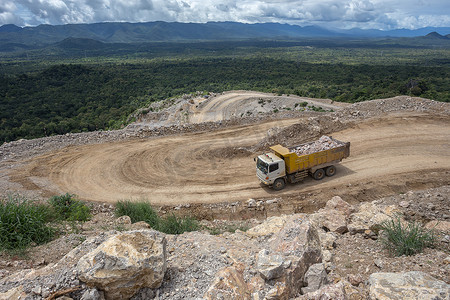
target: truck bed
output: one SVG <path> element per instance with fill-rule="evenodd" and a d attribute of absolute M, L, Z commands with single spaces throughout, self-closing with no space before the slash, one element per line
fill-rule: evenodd
<path fill-rule="evenodd" d="M 286 164 L 286 172 L 290 174 L 301 171 L 308 170 L 313 173 L 317 169 L 340 162 L 343 159 L 349 156 L 350 152 L 350 142 L 343 142 L 326 136 L 316 141 L 295 146 L 288 148 L 278 145 L 269 148 L 276 153 L 275 154 L 284 159 Z"/>

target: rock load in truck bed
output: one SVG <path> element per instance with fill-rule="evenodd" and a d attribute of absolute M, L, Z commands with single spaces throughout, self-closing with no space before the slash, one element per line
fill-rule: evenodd
<path fill-rule="evenodd" d="M 342 145 L 337 141 L 328 136 L 322 136 L 319 140 L 309 143 L 303 144 L 292 149 L 290 150 L 294 152 L 299 156 L 311 154 L 317 152 L 328 150 Z"/>

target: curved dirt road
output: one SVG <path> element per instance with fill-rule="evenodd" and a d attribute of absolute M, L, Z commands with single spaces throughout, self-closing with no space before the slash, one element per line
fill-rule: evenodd
<path fill-rule="evenodd" d="M 251 126 L 231 127 L 226 130 L 121 142 L 69 147 L 32 159 L 19 169 L 11 170 L 10 179 L 29 189 L 43 190 L 45 194 L 75 193 L 83 200 L 110 202 L 127 199 L 146 199 L 157 205 L 224 202 L 260 198 L 292 196 L 310 191 L 335 191 L 357 184 L 365 186 L 375 185 L 382 186 L 407 180 L 414 185 L 444 174 L 450 170 L 450 119 L 443 117 L 408 113 L 398 114 L 364 121 L 353 127 L 333 134 L 334 138 L 351 142 L 351 156 L 338 166 L 336 176 L 318 182 L 309 178 L 303 183 L 288 186 L 282 192 L 276 192 L 260 185 L 256 177 L 253 159 L 254 154 L 235 148 L 253 145 L 265 136 L 269 128 L 288 126 L 298 120 L 275 121 Z"/>
<path fill-rule="evenodd" d="M 212 122 L 229 119 L 233 117 L 239 117 L 247 112 L 252 114 L 265 113 L 271 113 L 274 109 L 281 110 L 285 107 L 292 109 L 296 103 L 307 101 L 308 105 L 312 105 L 324 108 L 330 110 L 339 110 L 341 107 L 349 105 L 345 103 L 334 103 L 333 105 L 331 100 L 300 97 L 294 95 L 290 96 L 274 96 L 273 94 L 250 91 L 230 91 L 218 96 L 210 98 L 206 100 L 197 100 L 196 105 L 189 106 L 189 123 Z"/>

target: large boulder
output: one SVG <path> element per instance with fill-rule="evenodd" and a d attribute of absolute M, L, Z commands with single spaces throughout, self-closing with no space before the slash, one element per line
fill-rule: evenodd
<path fill-rule="evenodd" d="M 299 257 L 315 257 L 320 261 L 321 251 L 321 247 L 319 235 L 317 230 L 310 221 L 307 215 L 301 214 L 294 215 L 288 219 L 284 227 L 270 240 L 269 245 L 272 251 L 277 251 L 286 256 L 290 256 L 291 255 Z"/>
<path fill-rule="evenodd" d="M 276 254 L 270 254 L 267 249 L 263 249 L 258 253 L 257 262 L 257 270 L 265 280 L 270 280 L 281 277 L 285 271 L 285 269 L 289 266 L 291 262 L 286 260 L 282 255 Z"/>
<path fill-rule="evenodd" d="M 166 240 L 164 235 L 158 232 L 151 230 L 137 230 L 117 234 L 109 238 L 92 251 L 81 257 L 77 265 L 77 270 L 79 274 L 79 279 L 84 282 L 89 286 L 97 288 L 104 291 L 106 299 L 127 299 L 134 295 L 138 290 L 145 287 L 154 289 L 161 285 L 166 269 Z"/>
<path fill-rule="evenodd" d="M 346 280 L 342 280 L 337 283 L 323 286 L 323 287 L 316 291 L 305 294 L 294 299 L 296 300 L 364 300 L 368 298 L 364 294 L 354 287 Z"/>
<path fill-rule="evenodd" d="M 283 288 L 283 292 L 277 291 L 281 295 L 279 299 L 284 299 L 287 297 L 291 297 L 299 293 L 301 288 L 305 285 L 304 278 L 306 272 L 312 264 L 321 263 L 322 257 L 321 246 L 319 236 L 317 231 L 310 221 L 307 215 L 298 214 L 300 215 L 293 215 L 286 223 L 282 230 L 272 238 L 269 244 L 271 251 L 276 252 L 284 256 L 286 261 L 291 261 L 289 267 L 285 269 L 284 275 L 278 280 Z"/>
<path fill-rule="evenodd" d="M 311 266 L 308 270 L 305 275 L 305 279 L 307 286 L 301 289 L 303 294 L 310 293 L 308 292 L 313 292 L 319 289 L 323 286 L 327 284 L 328 284 L 327 271 L 326 273 L 325 267 L 323 263 L 319 263 Z"/>
<path fill-rule="evenodd" d="M 348 229 L 351 234 L 363 233 L 369 230 L 376 233 L 378 232 L 382 223 L 396 216 L 399 212 L 398 207 L 394 205 L 386 206 L 380 205 L 375 201 L 368 203 L 362 203 L 359 208 L 358 212 L 351 214 L 348 226 Z"/>
<path fill-rule="evenodd" d="M 441 300 L 450 299 L 450 285 L 442 281 L 438 280 L 427 274 L 419 271 L 410 271 L 412 272 L 396 273 L 374 273 L 369 278 L 369 291 L 370 299 L 377 300 L 415 299 L 432 300 Z"/>
<path fill-rule="evenodd" d="M 219 271 L 216 275 L 211 286 L 209 288 L 204 297 L 205 299 L 210 300 L 224 300 L 228 299 L 251 300 L 251 293 L 248 286 L 244 279 L 243 271 L 238 268 L 231 267 L 227 267 Z"/>
<path fill-rule="evenodd" d="M 313 221 L 317 228 L 324 228 L 329 231 L 337 233 L 342 234 L 348 231 L 347 222 L 347 217 L 336 209 L 322 209 L 318 212 L 313 214 L 311 217 Z"/>
<path fill-rule="evenodd" d="M 32 299 L 47 298 L 52 294 L 62 290 L 69 290 L 78 287 L 80 284 L 75 270 L 72 270 L 81 257 L 95 249 L 111 235 L 111 232 L 103 232 L 94 237 L 87 238 L 81 245 L 73 249 L 55 264 L 50 264 L 44 267 L 36 269 L 27 269 L 16 272 L 7 277 L 0 280 L 0 299 L 4 300 L 23 299 L 28 298 Z M 66 238 L 74 238 L 78 235 L 71 235 Z"/>
<path fill-rule="evenodd" d="M 275 216 L 267 218 L 263 223 L 252 228 L 246 231 L 246 235 L 250 237 L 265 237 L 269 236 L 269 237 L 280 232 L 286 223 L 289 217 L 290 216 L 283 215 L 285 216 Z"/>
<path fill-rule="evenodd" d="M 347 220 L 350 214 L 354 212 L 353 206 L 342 200 L 342 198 L 338 196 L 335 196 L 327 202 L 326 206 L 315 213 L 311 215 L 311 219 L 315 225 L 319 228 L 324 228 L 329 231 L 338 233 L 342 234 L 348 231 L 347 224 Z"/>
<path fill-rule="evenodd" d="M 356 212 L 355 211 L 354 207 L 345 201 L 339 196 L 334 196 L 333 198 L 326 202 L 325 210 L 335 210 L 339 211 L 342 214 L 347 217 L 352 213 Z"/>

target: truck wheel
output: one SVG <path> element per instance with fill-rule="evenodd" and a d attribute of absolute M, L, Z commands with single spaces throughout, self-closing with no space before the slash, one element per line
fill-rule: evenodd
<path fill-rule="evenodd" d="M 336 167 L 334 166 L 331 166 L 327 167 L 325 172 L 327 176 L 331 176 L 330 177 L 335 175 L 336 171 Z"/>
<path fill-rule="evenodd" d="M 319 169 L 315 171 L 313 175 L 313 177 L 315 180 L 319 180 L 323 179 L 325 175 L 325 171 L 323 169 Z"/>
<path fill-rule="evenodd" d="M 283 189 L 285 186 L 285 181 L 283 179 L 279 178 L 277 179 L 276 179 L 273 185 L 273 189 L 278 191 Z"/>

